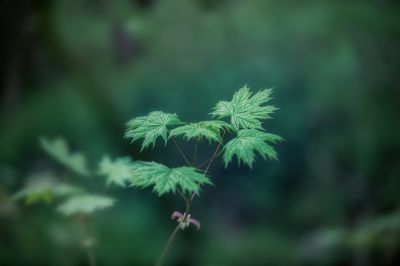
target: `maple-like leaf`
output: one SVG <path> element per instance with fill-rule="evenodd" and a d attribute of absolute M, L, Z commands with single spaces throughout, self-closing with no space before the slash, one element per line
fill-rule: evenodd
<path fill-rule="evenodd" d="M 177 189 L 179 189 L 184 192 L 199 194 L 201 185 L 212 184 L 208 178 L 193 167 L 186 167 L 170 168 L 161 164 L 153 162 L 139 162 L 132 172 L 130 183 L 131 186 L 143 188 L 153 186 L 153 191 L 157 193 L 160 196 L 166 193 L 172 192 L 175 193 Z"/>
<path fill-rule="evenodd" d="M 228 142 L 224 147 L 224 156 L 225 168 L 229 164 L 233 157 L 236 156 L 240 165 L 241 160 L 251 168 L 255 160 L 255 154 L 256 152 L 261 155 L 265 159 L 269 158 L 272 159 L 277 159 L 277 154 L 273 147 L 266 142 L 275 143 L 284 140 L 279 136 L 274 134 L 268 133 L 254 129 L 243 129 L 238 132 L 237 137 L 236 137 Z"/>
<path fill-rule="evenodd" d="M 42 202 L 49 204 L 53 202 L 57 198 L 83 193 L 85 191 L 81 188 L 76 186 L 58 182 L 53 176 L 47 173 L 35 175 L 29 178 L 27 184 L 11 198 L 14 200 L 22 200 L 28 205 L 34 204 Z"/>
<path fill-rule="evenodd" d="M 159 111 L 149 113 L 147 116 L 138 117 L 131 120 L 127 123 L 127 129 L 125 133 L 125 137 L 132 139 L 132 142 L 144 138 L 141 150 L 143 150 L 152 144 L 154 148 L 156 141 L 158 137 L 162 137 L 166 145 L 168 138 L 168 127 L 171 126 L 181 125 L 182 123 L 179 119 L 176 114 L 170 114 Z"/>
<path fill-rule="evenodd" d="M 131 173 L 135 163 L 128 157 L 115 158 L 114 163 L 108 156 L 104 156 L 100 163 L 99 168 L 99 174 L 107 177 L 106 184 L 109 185 L 113 184 L 122 187 L 126 187 L 126 182 L 130 179 Z"/>
<path fill-rule="evenodd" d="M 210 121 L 203 121 L 195 123 L 190 123 L 186 125 L 181 126 L 171 130 L 169 137 L 173 137 L 175 136 L 182 135 L 188 140 L 195 139 L 200 141 L 203 137 L 209 141 L 213 141 L 221 143 L 222 142 L 221 133 L 222 130 L 231 130 L 231 125 L 223 121 L 212 120 Z"/>
<path fill-rule="evenodd" d="M 266 89 L 258 92 L 253 95 L 248 87 L 244 86 L 235 93 L 231 101 L 222 101 L 218 102 L 211 115 L 219 119 L 227 117 L 230 117 L 230 122 L 236 130 L 245 129 L 262 129 L 262 120 L 269 118 L 272 113 L 277 109 L 273 106 L 269 105 L 265 105 L 271 98 L 272 89 Z"/>
<path fill-rule="evenodd" d="M 83 154 L 78 152 L 72 153 L 70 152 L 67 144 L 65 140 L 61 138 L 56 139 L 52 141 L 45 138 L 41 138 L 40 143 L 41 147 L 51 156 L 60 163 L 67 167 L 74 172 L 78 174 L 86 177 L 90 176 L 90 172 L 88 167 L 86 158 Z"/>
<path fill-rule="evenodd" d="M 90 194 L 85 194 L 81 195 L 71 196 L 58 206 L 56 210 L 63 215 L 68 216 L 76 214 L 90 214 L 96 211 L 104 209 L 110 207 L 114 205 L 115 201 L 114 199 L 106 196 Z"/>

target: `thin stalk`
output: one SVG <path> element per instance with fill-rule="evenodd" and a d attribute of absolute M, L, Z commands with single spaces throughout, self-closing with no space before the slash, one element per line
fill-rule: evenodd
<path fill-rule="evenodd" d="M 164 262 L 165 258 L 166 255 L 173 241 L 174 240 L 177 233 L 180 228 L 181 224 L 179 223 L 173 232 L 170 236 L 168 241 L 162 252 L 160 257 L 156 264 L 156 266 L 162 266 Z"/>
<path fill-rule="evenodd" d="M 178 187 L 177 191 L 179 194 L 184 200 L 186 204 L 187 206 L 188 204 L 187 196 L 186 198 L 184 194 Z"/>
<path fill-rule="evenodd" d="M 208 159 L 202 163 L 196 166 L 198 169 L 202 167 L 208 163 L 213 159 L 211 158 Z M 223 152 L 223 150 L 220 150 L 216 155 L 214 159 L 220 156 Z"/>
<path fill-rule="evenodd" d="M 82 215 L 79 215 L 78 218 L 81 229 L 82 234 L 83 238 L 83 248 L 85 249 L 88 262 L 90 266 L 96 266 L 96 262 L 93 250 L 93 245 L 92 240 L 90 236 L 87 222 L 86 217 Z"/>
<path fill-rule="evenodd" d="M 214 159 L 218 157 L 223 151 L 222 150 L 219 152 L 220 147 L 221 149 L 222 143 L 219 143 L 215 151 L 211 157 L 212 158 L 210 158 L 204 162 L 200 164 L 200 165 L 196 167 L 199 168 L 208 163 L 208 164 L 205 171 L 204 170 L 204 174 L 208 174 L 207 173 Z M 221 138 L 223 139 L 226 133 L 226 131 L 224 130 Z"/>
<path fill-rule="evenodd" d="M 181 226 L 186 220 L 189 214 L 191 207 L 193 198 L 188 199 L 190 200 L 185 200 L 186 204 L 186 209 L 183 217 L 175 229 L 170 236 L 156 264 L 156 266 L 162 266 L 164 263 L 166 255 L 167 254 L 172 243 L 175 238 L 177 233 L 181 227 Z"/>
<path fill-rule="evenodd" d="M 194 192 L 190 195 L 188 199 L 187 199 L 183 196 L 182 192 L 178 191 L 185 200 L 186 205 L 186 209 L 184 215 L 179 223 L 175 229 L 170 236 L 156 264 L 156 266 L 162 266 L 165 260 L 166 255 L 172 243 L 175 238 L 177 233 L 181 227 L 182 223 L 185 222 L 188 217 L 192 204 L 194 198 L 196 194 Z M 219 143 L 215 151 L 209 160 L 207 160 L 208 164 L 206 168 L 203 172 L 204 175 L 206 175 L 211 165 L 215 158 L 219 156 L 218 152 L 221 146 L 221 143 Z M 191 165 L 184 154 L 181 150 L 179 146 L 176 142 L 174 138 L 173 139 L 175 144 L 178 149 L 184 158 L 188 165 Z M 224 130 L 222 137 L 222 139 L 225 135 L 226 131 Z M 195 145 L 196 149 L 197 151 L 197 147 Z"/>
<path fill-rule="evenodd" d="M 191 164 L 182 150 L 176 141 L 175 138 L 172 138 L 174 143 L 177 148 L 179 152 L 182 156 L 188 165 L 191 166 Z"/>
<path fill-rule="evenodd" d="M 196 164 L 197 150 L 197 143 L 195 140 L 194 147 L 194 152 L 191 165 L 195 165 Z"/>

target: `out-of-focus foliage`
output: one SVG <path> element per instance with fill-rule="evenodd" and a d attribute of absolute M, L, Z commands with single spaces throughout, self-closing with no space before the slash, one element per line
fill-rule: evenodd
<path fill-rule="evenodd" d="M 134 170 L 135 163 L 128 157 L 116 158 L 113 162 L 108 156 L 104 156 L 100 163 L 99 168 L 99 174 L 107 177 L 106 182 L 107 185 L 114 185 L 122 187 L 126 187 L 126 182 L 129 180 L 133 170 Z"/>
<path fill-rule="evenodd" d="M 27 184 L 19 191 L 13 196 L 13 200 L 24 200 L 26 204 L 30 205 L 31 204 L 43 202 L 49 204 L 53 202 L 55 198 L 65 197 L 76 194 L 83 193 L 83 189 L 75 186 L 58 182 L 52 175 L 46 174 L 42 174 L 37 176 L 33 176 L 29 178 Z"/>
<path fill-rule="evenodd" d="M 42 147 L 48 154 L 71 170 L 80 175 L 85 176 L 89 176 L 90 172 L 87 166 L 87 161 L 85 156 L 81 153 L 70 153 L 67 145 L 64 139 L 60 138 L 52 141 L 48 140 L 45 138 L 41 138 L 40 143 Z"/>
<path fill-rule="evenodd" d="M 88 194 L 78 195 L 72 196 L 67 199 L 57 207 L 57 211 L 65 216 L 69 216 L 79 214 L 91 214 L 96 211 L 105 209 L 110 207 L 114 205 L 115 200 L 109 197 L 100 195 Z"/>

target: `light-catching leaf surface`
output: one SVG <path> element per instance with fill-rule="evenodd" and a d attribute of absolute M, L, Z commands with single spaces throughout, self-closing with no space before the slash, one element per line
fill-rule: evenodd
<path fill-rule="evenodd" d="M 88 194 L 81 195 L 71 196 L 57 207 L 57 212 L 58 212 L 66 216 L 70 216 L 76 214 L 90 214 L 96 211 L 104 209 L 113 206 L 116 201 L 112 198 L 100 195 Z"/>
<path fill-rule="evenodd" d="M 184 192 L 199 194 L 200 190 L 200 187 L 205 184 L 212 184 L 208 178 L 194 168 L 190 167 L 186 167 L 170 168 L 164 165 L 153 162 L 140 162 L 132 172 L 130 183 L 131 186 L 142 188 L 153 186 L 153 191 L 157 193 L 160 196 L 166 193 L 172 192 L 175 193 L 177 189 L 179 189 Z"/>
<path fill-rule="evenodd" d="M 85 191 L 79 187 L 57 182 L 53 177 L 47 174 L 44 174 L 39 176 L 33 176 L 32 178 L 28 179 L 29 181 L 24 188 L 19 191 L 13 196 L 13 200 L 22 200 L 28 205 L 39 203 L 41 202 L 49 204 L 53 202 L 57 198 L 68 196 L 81 193 Z"/>
<path fill-rule="evenodd" d="M 182 123 L 179 119 L 176 114 L 170 114 L 159 111 L 149 113 L 147 116 L 138 117 L 131 120 L 127 123 L 127 130 L 125 133 L 125 137 L 132 139 L 132 142 L 144 138 L 141 150 L 143 150 L 151 144 L 154 146 L 156 141 L 158 137 L 162 137 L 166 145 L 168 138 L 168 127 L 171 126 L 181 125 Z"/>
<path fill-rule="evenodd" d="M 262 129 L 262 120 L 269 118 L 272 113 L 277 109 L 273 106 L 269 105 L 265 105 L 271 98 L 272 89 L 268 89 L 257 92 L 253 95 L 249 88 L 246 86 L 237 91 L 230 102 L 224 101 L 219 101 L 211 114 L 214 117 L 221 118 L 230 117 L 230 122 L 236 130 L 245 129 Z"/>
<path fill-rule="evenodd" d="M 209 142 L 213 141 L 221 143 L 222 142 L 221 133 L 222 130 L 231 130 L 231 125 L 223 121 L 213 120 L 209 121 L 205 121 L 194 123 L 192 123 L 178 127 L 170 131 L 170 137 L 179 136 L 177 135 L 182 135 L 188 140 L 194 139 L 199 140 L 203 138 L 207 139 Z"/>
<path fill-rule="evenodd" d="M 87 166 L 87 161 L 85 156 L 81 153 L 75 152 L 77 153 L 71 153 L 65 140 L 61 138 L 56 139 L 52 141 L 45 138 L 41 138 L 40 141 L 41 147 L 51 156 L 59 162 L 78 174 L 86 177 L 90 176 L 90 172 Z"/>
<path fill-rule="evenodd" d="M 224 147 L 224 156 L 225 168 L 230 163 L 234 156 L 236 156 L 240 165 L 241 160 L 251 168 L 255 160 L 255 152 L 259 153 L 264 159 L 277 159 L 277 154 L 273 147 L 268 144 L 267 142 L 275 143 L 283 140 L 277 135 L 272 134 L 261 131 L 254 129 L 244 129 L 239 131 L 237 137 L 228 142 Z"/>
<path fill-rule="evenodd" d="M 128 157 L 116 158 L 114 162 L 107 156 L 104 156 L 99 166 L 99 174 L 107 177 L 106 182 L 107 186 L 113 184 L 122 187 L 126 187 L 126 182 L 129 180 L 135 163 Z"/>

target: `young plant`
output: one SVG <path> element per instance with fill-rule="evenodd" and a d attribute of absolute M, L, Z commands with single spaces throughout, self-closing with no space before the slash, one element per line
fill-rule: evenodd
<path fill-rule="evenodd" d="M 177 220 L 178 224 L 172 233 L 156 265 L 162 265 L 169 248 L 178 231 L 193 225 L 200 230 L 200 222 L 191 217 L 191 208 L 193 201 L 200 193 L 202 186 L 213 184 L 209 178 L 209 170 L 213 162 L 222 154 L 225 167 L 229 165 L 235 156 L 239 164 L 244 164 L 252 168 L 257 154 L 266 159 L 277 159 L 277 154 L 271 144 L 283 140 L 277 135 L 265 132 L 262 125 L 264 120 L 269 119 L 277 108 L 267 104 L 271 99 L 272 89 L 261 90 L 253 94 L 248 87 L 244 86 L 235 93 L 231 101 L 219 101 L 211 113 L 212 120 L 190 123 L 182 122 L 176 114 L 171 114 L 158 111 L 152 112 L 145 116 L 134 118 L 128 122 L 125 137 L 134 141 L 143 140 L 141 150 L 155 146 L 157 139 L 161 137 L 165 144 L 171 140 L 187 165 L 175 168 L 171 168 L 165 165 L 154 162 L 144 162 L 138 161 L 134 163 L 119 160 L 114 163 L 107 159 L 102 163 L 113 169 L 115 174 L 109 181 L 123 186 L 126 180 L 133 187 L 143 188 L 152 187 L 154 192 L 160 196 L 168 193 L 179 194 L 183 199 L 186 205 L 184 212 L 173 211 L 171 218 Z M 208 159 L 199 164 L 195 163 L 197 147 L 202 139 L 215 143 L 216 147 Z M 176 140 L 177 137 L 181 137 L 186 141 L 194 143 L 195 151 L 191 160 L 184 152 Z M 117 174 L 118 170 L 122 175 Z"/>
<path fill-rule="evenodd" d="M 87 192 L 83 187 L 69 184 L 68 180 L 62 182 L 47 174 L 32 178 L 28 184 L 21 190 L 14 195 L 14 200 L 24 200 L 27 205 L 43 202 L 50 204 L 61 199 L 62 202 L 56 207 L 56 211 L 66 217 L 76 217 L 79 223 L 82 232 L 82 237 L 81 246 L 86 252 L 90 266 L 96 265 L 93 249 L 95 242 L 90 233 L 90 229 L 88 223 L 88 219 L 93 213 L 110 207 L 114 205 L 115 200 L 107 196 L 94 194 Z M 53 158 L 68 169 L 73 175 L 89 178 L 93 175 L 87 165 L 86 157 L 80 153 L 71 153 L 66 143 L 63 139 L 57 139 L 51 142 L 43 137 L 40 141 L 42 148 Z"/>

